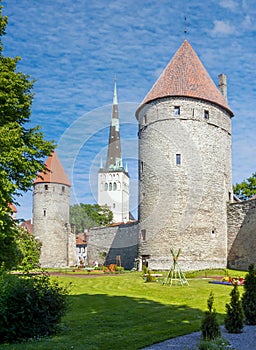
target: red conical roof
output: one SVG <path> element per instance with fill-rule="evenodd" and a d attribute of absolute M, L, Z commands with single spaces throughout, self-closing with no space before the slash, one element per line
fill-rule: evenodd
<path fill-rule="evenodd" d="M 226 100 L 218 89 L 201 62 L 197 55 L 188 41 L 184 39 L 184 41 L 174 56 L 168 64 L 157 81 L 147 95 L 140 106 L 139 109 L 145 104 L 151 101 L 168 96 L 184 96 L 206 100 L 217 104 L 224 108 L 233 116 L 233 113 Z"/>
<path fill-rule="evenodd" d="M 53 152 L 51 156 L 48 157 L 45 164 L 47 168 L 49 171 L 45 173 L 44 172 L 40 172 L 34 182 L 34 184 L 41 183 L 57 183 L 69 186 L 71 186 L 71 185 L 67 176 L 58 157 L 56 152 Z"/>

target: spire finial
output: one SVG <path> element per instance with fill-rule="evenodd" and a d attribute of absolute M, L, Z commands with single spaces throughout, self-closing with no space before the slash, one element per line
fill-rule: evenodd
<path fill-rule="evenodd" d="M 184 29 L 185 39 L 186 39 L 188 31 L 187 26 L 188 28 L 187 19 L 185 15 L 184 20 Z"/>
<path fill-rule="evenodd" d="M 117 105 L 118 104 L 117 95 L 116 81 L 117 79 L 116 80 L 116 75 L 115 73 L 114 80 L 114 92 L 113 101 L 113 105 Z"/>

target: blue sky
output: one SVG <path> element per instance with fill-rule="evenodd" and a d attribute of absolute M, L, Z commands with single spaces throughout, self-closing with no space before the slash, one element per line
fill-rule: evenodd
<path fill-rule="evenodd" d="M 218 74 L 223 73 L 227 75 L 229 104 L 235 115 L 233 119 L 233 183 L 240 182 L 256 171 L 255 157 L 256 149 L 255 133 L 256 87 L 256 5 L 254 0 L 210 0 L 206 1 L 192 0 L 139 0 L 118 1 L 114 0 L 11 0 L 2 2 L 3 13 L 9 17 L 7 34 L 4 38 L 5 55 L 13 57 L 17 55 L 22 57 L 18 69 L 36 79 L 34 87 L 35 96 L 32 110 L 31 125 L 41 125 L 46 138 L 50 140 L 54 139 L 58 144 L 57 152 L 73 185 L 72 190 L 71 203 L 93 203 L 96 199 L 95 179 L 101 157 L 105 155 L 113 94 L 113 80 L 116 73 L 117 79 L 123 158 L 128 164 L 132 182 L 132 191 L 131 210 L 136 209 L 137 165 L 137 125 L 134 112 L 185 38 L 184 33 L 184 19 L 186 15 L 188 32 L 186 36 L 216 84 Z M 21 198 L 18 216 L 27 219 L 31 217 L 32 193 L 30 192 Z"/>

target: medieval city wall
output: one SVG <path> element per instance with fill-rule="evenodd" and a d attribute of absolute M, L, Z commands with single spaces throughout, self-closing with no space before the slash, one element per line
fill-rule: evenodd
<path fill-rule="evenodd" d="M 227 256 L 227 203 L 232 196 L 231 163 L 231 123 L 230 116 L 224 109 L 209 102 L 195 99 L 178 98 L 166 98 L 152 102 L 143 107 L 139 114 L 140 129 L 139 134 L 140 186 L 139 192 L 140 200 L 139 220 L 140 224 L 140 243 L 139 254 L 147 260 L 150 269 L 169 269 L 171 261 L 171 247 L 176 251 L 181 247 L 180 263 L 185 270 L 200 269 L 226 266 Z M 178 105 L 181 113 L 175 115 L 175 110 Z M 178 154 L 181 158 L 181 164 L 176 164 Z"/>
<path fill-rule="evenodd" d="M 130 224 L 125 224 L 117 226 L 103 227 L 96 228 L 90 229 L 87 250 L 87 261 L 88 265 L 92 265 L 96 261 L 101 264 L 108 265 L 112 264 L 116 264 L 117 260 L 117 256 L 120 256 L 121 261 L 121 265 L 126 269 L 132 269 L 134 266 L 134 262 L 138 255 L 138 223 L 132 223 Z"/>
<path fill-rule="evenodd" d="M 256 265 L 256 200 L 250 200 L 237 203 L 233 203 L 228 206 L 228 267 L 231 268 L 241 270 L 248 270 L 248 266 L 252 263 Z"/>

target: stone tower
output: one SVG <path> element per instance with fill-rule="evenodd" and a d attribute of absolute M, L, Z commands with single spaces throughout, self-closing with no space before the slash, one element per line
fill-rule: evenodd
<path fill-rule="evenodd" d="M 127 222 L 129 219 L 129 179 L 128 170 L 123 167 L 120 138 L 120 131 L 118 109 L 118 105 L 116 83 L 116 79 L 114 82 L 114 92 L 112 110 L 112 115 L 110 127 L 108 149 L 107 158 L 105 167 L 101 166 L 98 173 L 98 204 L 108 206 L 113 213 L 113 222 Z"/>
<path fill-rule="evenodd" d="M 219 267 L 225 267 L 227 260 L 227 204 L 232 198 L 231 134 L 231 119 L 233 114 L 226 100 L 226 80 L 223 74 L 219 76 L 220 91 L 210 77 L 189 42 L 185 40 L 145 98 L 135 113 L 139 123 L 139 160 L 140 164 L 139 175 L 139 221 L 140 239 L 139 248 L 141 260 L 152 269 L 168 269 L 171 264 L 171 257 L 170 248 L 177 252 L 181 247 L 180 263 L 185 270 Z"/>
<path fill-rule="evenodd" d="M 49 172 L 45 173 L 40 173 L 34 182 L 33 201 L 33 235 L 42 242 L 40 261 L 41 266 L 46 268 L 74 266 L 76 261 L 75 258 L 75 235 L 71 232 L 69 222 L 69 215 L 70 183 L 61 164 L 56 152 L 54 152 L 46 161 L 46 166 Z"/>

